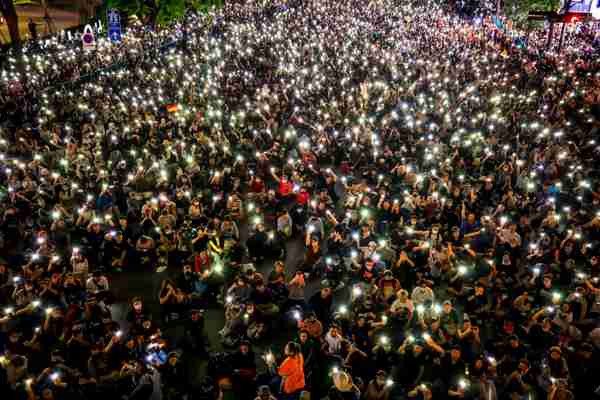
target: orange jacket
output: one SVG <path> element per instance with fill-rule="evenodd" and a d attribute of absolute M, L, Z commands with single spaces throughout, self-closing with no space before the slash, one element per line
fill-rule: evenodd
<path fill-rule="evenodd" d="M 299 354 L 295 357 L 287 357 L 279 367 L 278 374 L 284 378 L 283 391 L 284 393 L 289 394 L 293 393 L 302 389 L 305 387 L 305 379 L 303 367 L 304 360 L 302 354 Z"/>

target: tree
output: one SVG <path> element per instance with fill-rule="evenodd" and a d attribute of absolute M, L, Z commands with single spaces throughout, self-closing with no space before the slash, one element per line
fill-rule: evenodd
<path fill-rule="evenodd" d="M 83 25 L 89 22 L 90 18 L 94 17 L 96 7 L 102 4 L 102 0 L 77 0 L 76 3 L 80 17 L 80 21 Z"/>
<path fill-rule="evenodd" d="M 4 17 L 7 25 L 12 43 L 15 49 L 19 52 L 21 48 L 21 41 L 20 34 L 19 30 L 18 17 L 13 0 L 0 0 L 0 11 Z"/>
<path fill-rule="evenodd" d="M 222 4 L 223 0 L 107 0 L 105 4 L 107 8 L 115 8 L 128 15 L 135 15 L 146 23 L 152 24 L 165 25 L 184 16 L 187 9 L 191 9 L 198 12 L 202 12 L 207 10 L 212 6 L 218 6 Z"/>
<path fill-rule="evenodd" d="M 524 26 L 527 22 L 527 16 L 530 11 L 558 11 L 560 4 L 560 0 L 503 0 L 503 10 L 502 10 L 515 26 Z"/>
<path fill-rule="evenodd" d="M 178 0 L 164 1 L 164 0 L 160 2 L 160 6 L 158 10 L 157 19 L 158 24 L 163 25 L 182 17 L 186 11 L 186 7 L 185 0 Z"/>

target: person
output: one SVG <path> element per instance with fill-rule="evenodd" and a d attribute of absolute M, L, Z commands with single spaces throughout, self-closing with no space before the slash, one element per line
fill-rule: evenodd
<path fill-rule="evenodd" d="M 172 352 L 168 354 L 167 362 L 160 367 L 160 372 L 163 395 L 163 398 L 168 399 L 184 398 L 187 396 L 186 381 L 186 371 L 184 365 L 179 359 L 177 352 Z"/>
<path fill-rule="evenodd" d="M 230 356 L 229 361 L 234 373 L 234 386 L 240 390 L 243 388 L 250 387 L 253 383 L 256 376 L 256 364 L 254 358 L 254 352 L 252 351 L 250 342 L 242 340 L 239 345 L 237 351 Z"/>
<path fill-rule="evenodd" d="M 269 367 L 276 370 L 277 378 L 274 382 L 279 382 L 281 393 L 284 399 L 292 399 L 297 397 L 305 386 L 304 361 L 300 346 L 295 342 L 288 342 L 284 349 L 285 358 L 279 366 L 275 369 L 275 359 L 267 354 L 264 359 Z"/>
<path fill-rule="evenodd" d="M 38 39 L 37 34 L 37 25 L 34 23 L 32 18 L 29 18 L 28 25 L 29 33 L 30 31 L 30 36 L 33 41 L 35 41 Z"/>
<path fill-rule="evenodd" d="M 379 370 L 376 374 L 376 378 L 370 381 L 365 392 L 364 397 L 367 400 L 388 400 L 390 397 L 391 385 L 386 382 L 386 376 L 385 371 Z"/>
<path fill-rule="evenodd" d="M 320 339 L 322 335 L 323 330 L 323 326 L 321 322 L 317 318 L 316 312 L 311 311 L 306 314 L 304 319 L 298 321 L 298 329 L 302 331 L 303 330 L 307 332 L 312 338 L 316 339 Z"/>
<path fill-rule="evenodd" d="M 316 316 L 319 321 L 327 323 L 330 317 L 330 312 L 333 300 L 331 287 L 329 281 L 323 280 L 321 283 L 321 287 L 320 291 L 314 294 L 309 300 L 309 306 Z"/>
<path fill-rule="evenodd" d="M 334 372 L 333 376 L 333 380 L 334 384 L 329 391 L 328 395 L 331 400 L 360 400 L 361 393 L 357 386 L 353 383 L 350 375 L 343 371 L 338 372 Z"/>
<path fill-rule="evenodd" d="M 257 396 L 254 400 L 277 400 L 275 396 L 273 396 L 270 389 L 268 385 L 263 385 L 258 388 Z"/>

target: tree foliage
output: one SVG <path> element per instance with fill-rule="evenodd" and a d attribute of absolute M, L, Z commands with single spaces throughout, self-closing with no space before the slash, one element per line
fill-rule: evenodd
<path fill-rule="evenodd" d="M 15 5 L 12 0 L 0 0 L 0 12 L 4 16 L 10 36 L 11 42 L 17 51 L 20 51 L 21 41 L 18 23 L 18 17 L 16 12 Z"/>
<path fill-rule="evenodd" d="M 503 13 L 507 15 L 508 18 L 512 20 L 514 24 L 521 27 L 526 25 L 527 21 L 527 16 L 530 11 L 558 11 L 560 6 L 560 0 L 503 0 Z"/>
<path fill-rule="evenodd" d="M 223 4 L 223 0 L 107 0 L 105 4 L 106 8 L 114 8 L 129 16 L 135 15 L 147 23 L 163 25 L 167 24 L 182 17 L 189 8 L 198 12 L 203 12 L 213 6 L 219 6 Z"/>

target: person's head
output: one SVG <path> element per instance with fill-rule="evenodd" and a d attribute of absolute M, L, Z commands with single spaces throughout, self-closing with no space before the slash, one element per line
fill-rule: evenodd
<path fill-rule="evenodd" d="M 552 277 L 548 275 L 545 275 L 543 279 L 543 284 L 544 288 L 548 289 L 552 287 Z"/>
<path fill-rule="evenodd" d="M 314 248 L 318 248 L 319 246 L 319 240 L 318 236 L 314 235 L 312 235 L 310 241 L 311 246 Z"/>
<path fill-rule="evenodd" d="M 357 326 L 360 327 L 364 327 L 366 323 L 366 319 L 364 315 L 362 314 L 360 314 L 357 319 L 356 322 Z"/>
<path fill-rule="evenodd" d="M 460 228 L 458 226 L 454 226 L 451 231 L 452 237 L 455 241 L 456 240 L 460 238 Z"/>
<path fill-rule="evenodd" d="M 342 392 L 347 392 L 351 390 L 353 386 L 352 380 L 350 375 L 343 371 L 333 374 L 333 380 L 335 388 Z"/>
<path fill-rule="evenodd" d="M 309 335 L 307 331 L 305 330 L 301 330 L 299 333 L 299 339 L 302 344 L 307 342 L 309 338 Z"/>
<path fill-rule="evenodd" d="M 265 285 L 264 279 L 261 274 L 260 276 L 258 273 L 255 275 L 254 284 L 256 290 L 262 291 L 266 288 Z"/>
<path fill-rule="evenodd" d="M 337 326 L 336 325 L 332 325 L 330 329 L 330 335 L 333 337 L 338 337 L 339 335 L 339 330 Z"/>
<path fill-rule="evenodd" d="M 513 335 L 509 337 L 509 343 L 512 348 L 515 348 L 519 347 L 520 342 L 518 336 L 514 335 Z"/>
<path fill-rule="evenodd" d="M 42 390 L 41 397 L 44 400 L 52 400 L 55 398 L 52 389 L 48 387 L 46 387 Z"/>
<path fill-rule="evenodd" d="M 400 289 L 397 293 L 398 297 L 399 300 L 403 302 L 407 300 L 408 298 L 408 291 L 404 289 Z"/>
<path fill-rule="evenodd" d="M 174 366 L 177 364 L 178 360 L 178 354 L 175 352 L 171 352 L 168 356 L 168 361 L 169 365 Z"/>
<path fill-rule="evenodd" d="M 138 297 L 136 297 L 132 299 L 132 305 L 133 309 L 137 312 L 141 312 L 143 307 L 142 299 Z"/>
<path fill-rule="evenodd" d="M 332 295 L 332 290 L 329 281 L 325 280 L 321 282 L 321 287 L 320 294 L 321 292 L 321 297 L 324 298 L 328 297 Z"/>
<path fill-rule="evenodd" d="M 476 221 L 476 215 L 473 213 L 468 213 L 468 215 L 467 220 L 469 224 L 474 224 Z"/>
<path fill-rule="evenodd" d="M 300 351 L 299 346 L 296 342 L 289 341 L 286 345 L 284 349 L 284 354 L 289 357 L 294 357 L 298 355 Z"/>
<path fill-rule="evenodd" d="M 384 386 L 386 382 L 386 375 L 385 371 L 381 370 L 378 370 L 376 374 L 376 382 L 379 387 Z"/>
<path fill-rule="evenodd" d="M 551 347 L 549 352 L 550 354 L 550 358 L 555 361 L 556 361 L 560 360 L 562 356 L 562 352 L 559 346 L 554 346 L 552 347 Z"/>
<path fill-rule="evenodd" d="M 457 362 L 460 358 L 461 356 L 461 351 L 460 347 L 456 346 L 451 349 L 450 355 L 453 362 Z"/>
<path fill-rule="evenodd" d="M 16 330 L 12 330 L 9 334 L 9 342 L 12 343 L 17 343 L 19 340 L 19 335 L 17 331 Z"/>
<path fill-rule="evenodd" d="M 443 310 L 445 314 L 449 314 L 452 310 L 453 307 L 451 301 L 447 300 L 443 302 Z"/>
<path fill-rule="evenodd" d="M 518 367 L 519 371 L 523 374 L 529 371 L 529 361 L 526 359 L 521 359 L 519 362 Z"/>
<path fill-rule="evenodd" d="M 267 400 L 271 398 L 271 393 L 270 389 L 268 385 L 264 385 L 260 386 L 257 393 L 258 397 L 262 400 Z"/>
<path fill-rule="evenodd" d="M 241 343 L 240 341 L 239 349 L 240 353 L 244 354 L 248 354 L 250 351 L 250 343 L 246 341 L 242 341 Z"/>
<path fill-rule="evenodd" d="M 283 273 L 285 268 L 285 266 L 283 262 L 281 261 L 276 261 L 274 267 L 274 268 L 277 273 Z"/>

